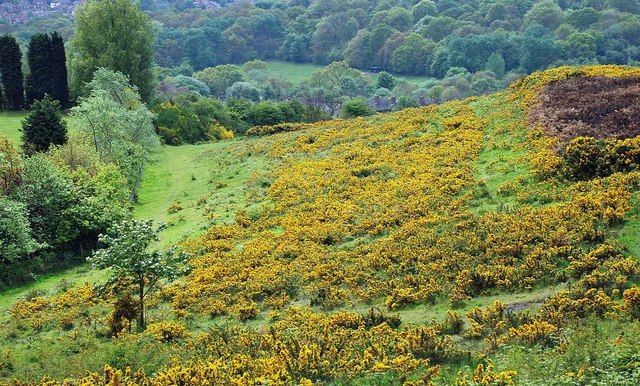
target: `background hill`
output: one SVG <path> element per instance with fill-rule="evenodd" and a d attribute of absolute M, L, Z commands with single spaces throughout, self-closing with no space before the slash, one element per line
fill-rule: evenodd
<path fill-rule="evenodd" d="M 291 71 L 291 63 L 298 64 L 295 71 L 308 79 L 312 68 L 306 65 L 324 66 L 336 61 L 346 61 L 351 67 L 366 71 L 377 69 L 404 76 L 421 76 L 419 87 L 395 90 L 394 95 L 418 99 L 446 100 L 491 92 L 503 87 L 524 74 L 562 64 L 637 64 L 640 59 L 640 6 L 637 0 L 575 1 L 452 0 L 432 1 L 286 1 L 274 0 L 251 2 L 176 1 L 146 0 L 140 4 L 154 22 L 155 34 L 154 59 L 159 68 L 160 81 L 170 77 L 169 82 L 196 87 L 194 81 L 175 76 L 192 77 L 201 70 L 225 64 L 242 64 L 255 59 L 275 61 L 273 66 Z M 57 8 L 46 3 L 26 1 L 10 1 L 0 6 L 0 32 L 15 34 L 25 44 L 34 33 L 58 30 L 67 40 L 74 34 L 71 10 L 81 2 L 72 1 L 52 2 Z M 432 79 L 443 79 L 459 73 L 462 68 L 475 76 L 471 79 L 458 79 L 440 84 Z M 210 86 L 202 75 L 194 77 Z M 250 82 L 261 83 L 265 80 L 244 79 Z M 21 15 L 20 20 L 14 20 L 14 15 Z M 373 96 L 374 89 L 367 96 Z"/>
<path fill-rule="evenodd" d="M 43 376 L 79 378 L 108 364 L 107 376 L 93 374 L 86 381 L 101 384 L 118 377 L 122 383 L 156 382 L 162 384 L 213 382 L 218 384 L 264 382 L 344 384 L 450 383 L 469 384 L 635 384 L 640 378 L 637 364 L 638 296 L 637 190 L 640 147 L 634 126 L 626 126 L 617 113 L 636 118 L 636 93 L 605 87 L 612 82 L 635 86 L 640 71 L 627 67 L 564 67 L 531 75 L 498 94 L 358 119 L 255 128 L 249 137 L 210 144 L 161 148 L 147 170 L 136 214 L 169 222 L 163 243 L 187 238 L 181 247 L 191 253 L 191 272 L 153 297 L 147 331 L 111 337 L 108 330 L 115 298 L 93 286 L 107 276 L 92 270 L 70 273 L 78 279 L 53 286 L 49 280 L 46 293 L 14 293 L 10 311 L 2 325 L 0 373 L 5 379 L 39 380 Z M 599 100 L 608 95 L 603 113 L 611 120 L 588 121 L 590 110 L 577 108 Z M 620 125 L 602 130 L 599 124 L 613 120 Z M 566 111 L 577 97 L 580 103 L 569 117 Z M 586 83 L 595 91 L 588 96 L 581 92 Z M 128 366 L 143 373 L 117 372 Z M 597 131 L 597 138 L 579 136 Z"/>

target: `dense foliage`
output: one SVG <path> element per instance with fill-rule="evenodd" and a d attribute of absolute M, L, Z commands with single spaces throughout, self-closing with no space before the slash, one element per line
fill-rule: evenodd
<path fill-rule="evenodd" d="M 563 1 L 463 0 L 401 2 L 397 1 L 330 1 L 288 2 L 267 0 L 252 4 L 230 4 L 223 8 L 198 9 L 195 5 L 184 7 L 182 2 L 170 9 L 150 11 L 151 16 L 161 24 L 156 44 L 155 61 L 163 67 L 177 67 L 186 60 L 195 70 L 227 63 L 241 63 L 257 58 L 328 64 L 337 60 L 345 60 L 352 66 L 363 69 L 378 67 L 398 73 L 443 77 L 450 67 L 463 67 L 472 72 L 490 69 L 500 76 L 505 72 L 516 70 L 534 71 L 558 63 L 578 63 L 593 62 L 619 64 L 631 63 L 638 60 L 638 18 L 640 10 L 636 1 Z"/>
<path fill-rule="evenodd" d="M 129 216 L 129 195 L 124 178 L 118 169 L 113 166 L 100 163 L 90 147 L 86 147 L 78 137 L 72 137 L 68 143 L 60 146 L 52 146 L 47 153 L 40 153 L 24 160 L 7 140 L 0 138 L 0 179 L 3 183 L 3 189 L 0 193 L 0 204 L 7 217 L 3 216 L 2 226 L 3 240 L 0 258 L 0 287 L 21 283 L 31 279 L 34 274 L 69 265 L 77 255 L 96 246 L 98 234 L 105 231 L 113 224 Z"/>
<path fill-rule="evenodd" d="M 76 96 L 86 96 L 91 91 L 86 86 L 93 78 L 94 72 L 101 67 L 125 74 L 138 89 L 143 100 L 148 101 L 153 94 L 154 80 L 152 70 L 153 61 L 152 48 L 154 37 L 151 21 L 140 9 L 138 5 L 129 0 L 117 0 L 113 1 L 97 0 L 90 0 L 77 9 L 75 15 L 77 26 L 74 36 L 70 43 L 70 55 L 71 87 Z"/>
<path fill-rule="evenodd" d="M 67 127 L 66 123 L 63 119 L 60 109 L 60 103 L 47 95 L 41 100 L 32 101 L 31 106 L 32 110 L 23 123 L 22 127 L 23 147 L 25 154 L 31 155 L 37 152 L 45 152 L 53 145 L 61 145 L 65 143 L 67 139 Z"/>

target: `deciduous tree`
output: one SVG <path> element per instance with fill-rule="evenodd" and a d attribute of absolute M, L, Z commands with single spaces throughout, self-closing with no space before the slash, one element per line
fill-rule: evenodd
<path fill-rule="evenodd" d="M 116 225 L 109 234 L 100 235 L 99 241 L 107 247 L 97 251 L 88 260 L 99 268 L 110 269 L 114 275 L 114 279 L 130 280 L 134 283 L 139 304 L 138 327 L 143 330 L 146 326 L 145 303 L 147 296 L 155 290 L 162 280 L 173 280 L 184 272 L 185 258 L 183 254 L 176 253 L 173 249 L 165 251 L 151 250 L 149 245 L 158 240 L 158 234 L 165 226 L 155 227 L 152 220 L 127 220 Z"/>
<path fill-rule="evenodd" d="M 152 49 L 154 40 L 153 30 L 150 18 L 145 13 L 141 11 L 138 4 L 130 0 L 91 0 L 76 9 L 76 18 L 77 28 L 70 45 L 71 49 L 71 85 L 75 95 L 88 95 L 90 91 L 85 85 L 91 81 L 96 70 L 102 67 L 125 74 L 138 89 L 143 101 L 149 101 L 152 95 L 154 86 Z"/>
<path fill-rule="evenodd" d="M 136 87 L 129 84 L 127 77 L 121 73 L 117 73 L 101 68 L 96 71 L 94 78 L 88 85 L 91 92 L 90 96 L 72 110 L 72 114 L 78 118 L 78 126 L 79 130 L 87 133 L 91 139 L 95 148 L 103 162 L 116 164 L 128 180 L 133 201 L 141 182 L 144 168 L 149 152 L 159 144 L 159 140 L 154 128 L 152 120 L 153 115 L 142 101 Z"/>

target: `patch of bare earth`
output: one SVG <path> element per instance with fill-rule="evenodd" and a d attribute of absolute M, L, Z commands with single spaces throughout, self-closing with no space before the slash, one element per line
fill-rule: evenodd
<path fill-rule="evenodd" d="M 628 138 L 637 136 L 640 132 L 640 78 L 633 77 L 621 78 L 597 77 L 575 77 L 554 82 L 545 87 L 541 92 L 540 97 L 541 102 L 533 108 L 529 116 L 530 123 L 535 126 L 540 125 L 548 135 L 557 137 L 562 145 L 579 136 L 589 136 L 601 139 L 612 137 L 619 138 Z"/>

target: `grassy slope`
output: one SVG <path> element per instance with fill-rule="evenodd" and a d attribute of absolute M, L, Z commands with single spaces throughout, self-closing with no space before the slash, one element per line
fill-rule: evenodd
<path fill-rule="evenodd" d="M 145 178 L 140 190 L 139 201 L 135 208 L 135 215 L 139 218 L 151 218 L 168 224 L 168 229 L 163 232 L 161 241 L 163 245 L 171 245 L 205 230 L 211 221 L 229 221 L 237 210 L 250 207 L 251 203 L 247 201 L 247 181 L 256 172 L 264 166 L 264 159 L 257 156 L 251 157 L 244 155 L 251 140 L 238 139 L 232 141 L 175 147 L 166 146 L 153 156 L 146 172 Z M 174 203 L 179 203 L 183 209 L 175 213 L 169 213 L 168 208 Z"/>
<path fill-rule="evenodd" d="M 147 169 L 135 215 L 141 218 L 150 218 L 168 223 L 169 227 L 162 236 L 162 245 L 172 245 L 187 237 L 196 235 L 203 230 L 212 222 L 226 222 L 232 219 L 235 212 L 240 209 L 251 209 L 260 199 L 252 200 L 252 186 L 259 184 L 260 173 L 268 167 L 268 161 L 265 156 L 253 152 L 253 144 L 258 143 L 264 139 L 236 139 L 231 141 L 176 147 L 162 147 L 154 156 Z M 487 119 L 487 131 L 485 137 L 485 146 L 476 163 L 476 175 L 483 180 L 486 188 L 486 195 L 477 200 L 475 210 L 480 211 L 495 210 L 510 204 L 513 198 L 497 193 L 500 186 L 519 177 L 526 177 L 529 173 L 524 150 L 520 145 L 526 142 L 526 129 L 522 127 L 509 132 L 499 129 L 504 126 L 492 112 L 506 107 L 497 105 L 499 100 L 495 95 L 476 99 L 471 105 L 477 113 Z M 5 320 L 6 309 L 17 300 L 35 290 L 54 292 L 62 279 L 74 283 L 93 282 L 103 278 L 103 273 L 80 267 L 40 278 L 37 282 L 27 286 L 11 289 L 0 294 L 0 323 Z M 460 310 L 461 314 L 476 306 L 486 306 L 497 300 L 513 304 L 520 304 L 533 308 L 546 297 L 561 289 L 561 287 L 540 288 L 522 293 L 497 294 L 475 298 Z M 433 319 L 440 320 L 449 308 L 449 302 L 445 300 L 434 305 L 420 305 L 399 310 L 404 323 L 419 324 Z M 636 236 L 640 228 L 640 220 L 635 219 L 627 223 L 620 231 L 620 241 L 627 244 L 635 257 L 640 255 L 640 244 Z M 0 114 L 0 131 L 14 140 L 19 140 L 18 128 L 24 114 Z M 195 320 L 190 328 L 206 330 L 212 320 Z M 172 214 L 168 213 L 167 209 L 177 200 L 184 209 Z M 370 305 L 356 304 L 352 309 L 365 313 Z M 96 359 L 95 363 L 104 363 L 103 359 Z M 512 106 L 514 115 L 519 112 Z M 294 137 L 296 133 L 284 134 Z M 105 350 L 114 348 L 105 346 Z"/>

